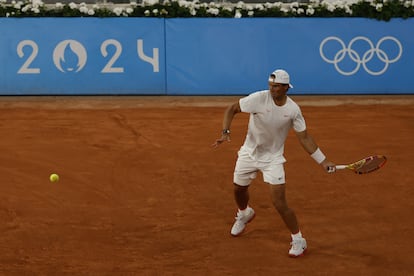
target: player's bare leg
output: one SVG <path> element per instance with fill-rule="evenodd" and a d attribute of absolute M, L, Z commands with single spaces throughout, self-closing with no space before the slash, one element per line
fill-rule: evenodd
<path fill-rule="evenodd" d="M 289 208 L 289 207 L 286 200 L 285 191 L 285 186 L 286 185 L 283 184 L 279 185 L 270 185 L 272 202 L 275 208 L 278 212 L 282 218 L 284 222 L 288 228 L 293 234 L 299 232 L 299 228 L 296 216 L 293 210 Z"/>
<path fill-rule="evenodd" d="M 248 186 L 242 186 L 235 184 L 234 185 L 234 197 L 237 205 L 240 210 L 243 210 L 247 208 L 249 200 L 249 195 Z"/>
<path fill-rule="evenodd" d="M 249 195 L 248 186 L 242 186 L 235 184 L 234 187 L 234 196 L 236 203 L 238 207 L 238 211 L 235 219 L 236 219 L 231 230 L 231 235 L 236 236 L 240 235 L 244 231 L 247 224 L 252 221 L 255 216 L 255 212 L 252 208 L 248 206 L 249 199 Z"/>
<path fill-rule="evenodd" d="M 292 240 L 291 244 L 292 246 L 289 251 L 289 256 L 293 257 L 297 257 L 303 255 L 307 248 L 307 244 L 305 239 L 303 238 L 299 228 L 296 216 L 293 210 L 289 208 L 286 200 L 285 191 L 285 184 L 279 185 L 270 185 L 272 201 L 275 208 L 278 212 L 286 225 L 291 232 Z"/>

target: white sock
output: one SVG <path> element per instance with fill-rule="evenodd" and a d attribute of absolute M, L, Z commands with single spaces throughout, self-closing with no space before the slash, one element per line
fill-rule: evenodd
<path fill-rule="evenodd" d="M 302 239 L 302 234 L 300 230 L 299 232 L 295 234 L 291 234 L 292 240 L 297 240 Z"/>
<path fill-rule="evenodd" d="M 239 209 L 239 212 L 242 214 L 240 215 L 244 215 L 243 216 L 247 214 L 247 211 L 248 207 L 247 205 L 246 209 L 242 210 Z"/>

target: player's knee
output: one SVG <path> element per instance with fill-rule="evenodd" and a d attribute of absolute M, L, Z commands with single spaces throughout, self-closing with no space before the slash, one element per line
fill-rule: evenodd
<path fill-rule="evenodd" d="M 237 193 L 243 193 L 247 192 L 248 188 L 248 186 L 242 186 L 235 183 L 234 184 L 234 192 Z"/>

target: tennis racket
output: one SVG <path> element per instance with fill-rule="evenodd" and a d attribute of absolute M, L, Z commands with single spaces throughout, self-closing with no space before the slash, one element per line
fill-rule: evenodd
<path fill-rule="evenodd" d="M 365 158 L 353 163 L 345 165 L 336 165 L 336 170 L 348 169 L 353 171 L 358 174 L 363 174 L 370 173 L 379 169 L 384 166 L 387 160 L 386 156 L 380 155 L 374 155 Z"/>

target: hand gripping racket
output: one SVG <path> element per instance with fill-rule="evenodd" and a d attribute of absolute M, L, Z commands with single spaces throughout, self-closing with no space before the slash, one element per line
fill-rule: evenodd
<path fill-rule="evenodd" d="M 365 158 L 353 163 L 345 165 L 336 165 L 336 170 L 347 169 L 351 170 L 358 174 L 364 174 L 372 172 L 377 170 L 384 166 L 387 160 L 388 159 L 384 156 L 380 155 L 374 155 Z"/>

